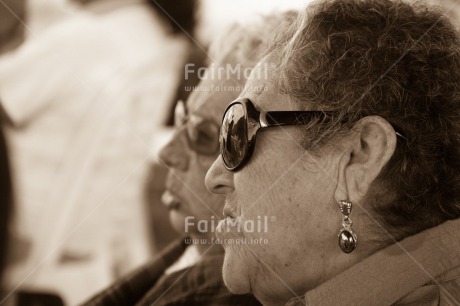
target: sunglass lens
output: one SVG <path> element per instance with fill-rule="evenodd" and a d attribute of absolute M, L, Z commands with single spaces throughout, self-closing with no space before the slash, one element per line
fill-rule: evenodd
<path fill-rule="evenodd" d="M 247 126 L 243 104 L 235 104 L 226 111 L 223 119 L 221 131 L 221 152 L 223 160 L 226 166 L 231 169 L 235 168 L 240 165 L 244 158 L 247 150 Z"/>

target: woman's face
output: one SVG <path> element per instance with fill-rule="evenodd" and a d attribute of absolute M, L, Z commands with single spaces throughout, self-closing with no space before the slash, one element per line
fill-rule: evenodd
<path fill-rule="evenodd" d="M 254 153 L 248 163 L 240 171 L 232 172 L 226 170 L 220 157 L 215 161 L 206 178 L 207 187 L 214 192 L 227 194 L 224 211 L 229 224 L 236 224 L 239 219 L 241 231 L 237 231 L 237 226 L 231 226 L 228 233 L 223 223 L 218 226 L 224 230 L 216 235 L 222 240 L 225 249 L 223 276 L 227 286 L 233 293 L 244 293 L 251 292 L 263 303 L 279 305 L 295 295 L 303 295 L 307 290 L 316 286 L 329 277 L 336 268 L 343 256 L 337 245 L 337 238 L 342 216 L 334 199 L 334 192 L 337 186 L 338 164 L 338 155 L 331 150 L 315 156 L 300 145 L 302 127 L 294 126 L 272 128 L 258 133 Z M 241 96 L 250 99 L 258 110 L 271 111 L 280 111 L 299 110 L 288 95 L 278 94 L 269 80 L 258 80 L 253 76 L 248 82 Z M 259 230 L 244 230 L 244 224 L 251 220 L 261 220 L 268 223 Z M 236 244 L 228 238 L 241 238 L 243 243 Z"/>
<path fill-rule="evenodd" d="M 166 190 L 162 198 L 163 202 L 169 209 L 171 222 L 175 230 L 180 233 L 193 234 L 208 237 L 214 236 L 214 228 L 222 217 L 222 212 L 224 196 L 211 193 L 207 190 L 204 184 L 204 179 L 207 171 L 218 154 L 215 150 L 218 146 L 218 135 L 222 113 L 229 102 L 237 96 L 239 92 L 212 92 L 213 86 L 236 85 L 228 81 L 214 80 L 208 79 L 200 82 L 199 86 L 201 90 L 193 92 L 190 96 L 185 106 L 186 120 L 182 124 L 176 122 L 176 130 L 172 138 L 160 152 L 160 159 L 168 166 L 169 170 L 166 182 Z M 209 147 L 208 152 L 198 152 L 189 145 L 194 142 L 203 148 Z"/>

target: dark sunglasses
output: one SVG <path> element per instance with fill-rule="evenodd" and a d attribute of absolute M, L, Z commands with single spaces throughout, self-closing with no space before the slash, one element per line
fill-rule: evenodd
<path fill-rule="evenodd" d="M 219 126 L 214 122 L 194 114 L 187 114 L 184 102 L 179 100 L 176 105 L 174 113 L 174 121 L 177 132 L 185 129 L 185 135 L 189 148 L 201 155 L 217 155 L 219 148 Z"/>
<path fill-rule="evenodd" d="M 257 110 L 254 105 L 249 99 L 244 98 L 233 102 L 227 108 L 223 117 L 219 140 L 220 142 L 220 151 L 225 167 L 231 171 L 236 171 L 242 168 L 250 159 L 253 153 L 255 145 L 257 132 L 266 128 L 293 125 L 304 125 L 316 119 L 323 121 L 335 112 L 313 111 L 274 111 L 266 112 Z M 403 139 L 407 139 L 400 133 L 396 131 L 396 135 Z"/>
<path fill-rule="evenodd" d="M 220 151 L 225 167 L 229 170 L 236 171 L 242 168 L 250 159 L 253 153 L 255 145 L 257 132 L 266 128 L 293 125 L 304 125 L 314 119 L 318 119 L 323 120 L 326 116 L 327 112 L 317 111 L 274 111 L 266 112 L 257 110 L 252 102 L 248 99 L 244 98 L 233 102 L 227 108 L 223 117 L 220 133 Z"/>

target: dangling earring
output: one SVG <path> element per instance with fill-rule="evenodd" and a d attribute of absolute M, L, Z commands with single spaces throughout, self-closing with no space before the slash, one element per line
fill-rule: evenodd
<path fill-rule="evenodd" d="M 356 248 L 357 244 L 357 236 L 352 229 L 352 221 L 349 217 L 352 210 L 352 202 L 345 200 L 341 200 L 343 201 L 339 201 L 339 207 L 341 211 L 344 216 L 342 222 L 342 228 L 338 235 L 338 242 L 339 246 L 344 253 L 350 253 Z"/>

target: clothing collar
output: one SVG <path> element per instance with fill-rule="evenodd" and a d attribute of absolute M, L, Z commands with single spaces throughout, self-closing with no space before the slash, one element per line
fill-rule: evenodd
<path fill-rule="evenodd" d="M 448 221 L 440 225 L 409 237 L 382 250 L 372 255 L 309 292 L 301 299 L 297 298 L 289 301 L 287 305 L 359 305 L 366 301 L 372 301 L 372 305 L 389 305 L 393 304 L 412 291 L 421 286 L 430 282 L 438 283 L 437 279 L 445 273 L 460 266 L 460 218 L 452 221 Z"/>

